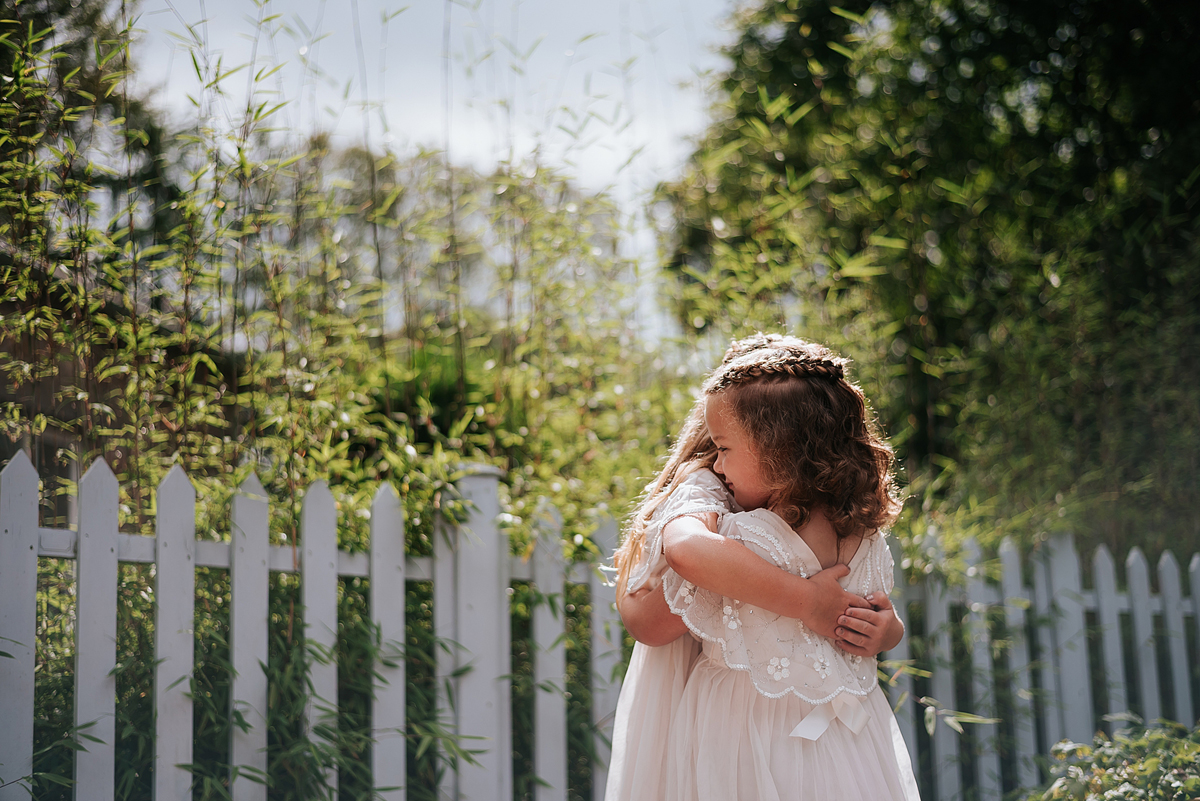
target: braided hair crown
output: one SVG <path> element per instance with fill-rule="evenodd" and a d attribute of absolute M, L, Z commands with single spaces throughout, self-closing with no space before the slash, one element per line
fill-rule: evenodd
<path fill-rule="evenodd" d="M 704 385 L 704 394 L 713 394 L 729 388 L 759 381 L 775 381 L 788 379 L 821 378 L 836 381 L 845 378 L 845 366 L 849 361 L 838 356 L 824 346 L 795 337 L 761 334 L 733 344 L 724 363 L 714 371 Z"/>

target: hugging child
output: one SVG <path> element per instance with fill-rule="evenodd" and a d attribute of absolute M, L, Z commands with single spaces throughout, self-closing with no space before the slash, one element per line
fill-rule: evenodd
<path fill-rule="evenodd" d="M 650 487 L 618 554 L 618 604 L 628 629 L 638 639 L 618 707 L 607 799 L 881 799 L 918 797 L 906 749 L 876 677 L 875 655 L 897 644 L 904 631 L 886 596 L 892 585 L 892 562 L 881 529 L 899 510 L 890 476 L 891 452 L 874 430 L 860 389 L 844 378 L 844 361 L 822 347 L 796 338 L 759 335 L 736 343 L 708 381 L 661 475 Z"/>

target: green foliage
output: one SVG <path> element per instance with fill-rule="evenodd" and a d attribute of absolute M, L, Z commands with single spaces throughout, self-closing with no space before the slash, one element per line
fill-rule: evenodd
<path fill-rule="evenodd" d="M 855 356 L 860 380 L 898 450 L 915 502 L 897 528 L 910 542 L 933 526 L 953 540 L 972 533 L 987 544 L 1008 533 L 1028 542 L 1060 526 L 1121 552 L 1132 544 L 1195 550 L 1197 507 L 1187 488 L 1200 435 L 1195 363 L 1200 303 L 1195 293 L 1200 165 L 1195 111 L 1164 76 L 1196 73 L 1198 53 L 1186 43 L 1200 28 L 1195 7 L 1167 15 L 1140 3 L 926 2 L 828 4 L 792 0 L 757 4 L 740 11 L 719 113 L 681 180 L 662 189 L 674 212 L 667 272 L 678 281 L 680 321 L 728 336 L 756 327 L 796 329 Z"/>
<path fill-rule="evenodd" d="M 1167 723 L 1160 727 L 1146 728 L 1139 724 L 1116 735 L 1113 740 L 1098 735 L 1091 746 L 1063 741 L 1054 747 L 1053 754 L 1057 762 L 1053 769 L 1056 778 L 1046 790 L 1026 796 L 1028 801 L 1060 801 L 1094 799 L 1109 801 L 1182 801 L 1200 796 L 1200 730 L 1186 728 L 1176 723 Z"/>
<path fill-rule="evenodd" d="M 190 30 L 184 36 L 201 89 L 195 117 L 172 131 L 133 90 L 129 18 L 106 3 L 18 3 L 0 10 L 0 405 L 0 460 L 26 447 L 43 479 L 42 526 L 69 527 L 77 474 L 103 458 L 119 477 L 121 531 L 152 536 L 158 484 L 174 464 L 182 465 L 196 488 L 198 537 L 228 539 L 230 501 L 242 481 L 255 472 L 269 495 L 271 543 L 297 546 L 302 493 L 316 480 L 327 480 L 338 506 L 339 548 L 358 552 L 368 547 L 372 498 L 385 482 L 404 500 L 408 553 L 429 555 L 437 519 L 459 520 L 464 510 L 452 486 L 463 462 L 487 462 L 508 471 L 501 498 L 514 553 L 526 552 L 548 501 L 562 513 L 564 556 L 593 561 L 599 554 L 590 537 L 602 514 L 620 515 L 650 475 L 691 401 L 667 347 L 652 352 L 637 340 L 636 265 L 621 255 L 623 219 L 609 198 L 585 192 L 537 162 L 503 164 L 488 176 L 447 163 L 442 154 L 337 147 L 319 130 L 306 137 L 275 127 L 279 106 L 258 104 L 272 70 L 250 65 L 252 102 L 233 110 L 221 85 L 231 73 Z M 369 622 L 366 581 L 346 580 L 340 587 L 338 644 L 335 654 L 314 654 L 301 635 L 296 576 L 271 575 L 267 773 L 272 798 L 312 798 L 327 794 L 322 773 L 337 766 L 342 798 L 366 797 L 369 788 L 371 666 L 392 651 Z M 149 798 L 153 777 L 153 572 L 148 566 L 122 564 L 118 586 L 117 797 Z M 70 561 L 42 560 L 37 689 L 38 797 L 69 797 L 74 750 L 88 739 L 72 729 L 72 578 Z M 243 722 L 229 712 L 228 575 L 224 570 L 199 569 L 193 682 L 195 798 L 228 797 L 229 733 Z M 404 658 L 408 672 L 410 798 L 424 798 L 451 763 L 472 759 L 471 743 L 455 737 L 438 717 L 434 666 L 441 644 L 433 635 L 429 586 L 409 586 Z M 587 686 L 588 600 L 572 595 L 567 602 L 572 797 L 590 795 L 591 734 Z M 316 739 L 302 725 L 309 667 L 319 658 L 339 661 L 338 719 L 318 722 Z M 251 34 L 262 39 L 289 34 L 279 18 L 263 19 Z"/>

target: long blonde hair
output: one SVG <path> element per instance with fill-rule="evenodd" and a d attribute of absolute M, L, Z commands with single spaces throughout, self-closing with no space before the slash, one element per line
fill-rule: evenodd
<path fill-rule="evenodd" d="M 698 470 L 711 468 L 716 458 L 716 450 L 705 420 L 705 395 L 701 395 L 693 406 L 661 472 L 645 489 L 637 509 L 632 513 L 622 542 L 614 555 L 614 565 L 617 570 L 618 596 L 624 593 L 630 571 L 641 559 L 645 543 L 646 524 L 658 508 L 687 477 Z M 758 333 L 731 343 L 721 362 L 725 365 L 755 350 L 780 346 L 792 339 L 775 334 Z"/>

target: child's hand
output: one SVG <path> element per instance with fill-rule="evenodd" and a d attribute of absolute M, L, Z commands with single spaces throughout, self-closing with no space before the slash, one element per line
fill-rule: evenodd
<path fill-rule="evenodd" d="M 899 643 L 904 632 L 903 625 L 897 616 L 886 593 L 876 592 L 866 598 L 873 605 L 869 608 L 853 606 L 847 608 L 839 618 L 834 638 L 837 645 L 850 654 L 873 657 Z"/>
<path fill-rule="evenodd" d="M 801 618 L 804 623 L 817 634 L 837 640 L 838 622 L 850 608 L 871 609 L 868 601 L 843 589 L 837 580 L 849 574 L 849 568 L 843 564 L 837 564 L 814 575 L 808 580 L 812 588 L 807 605 Z"/>

